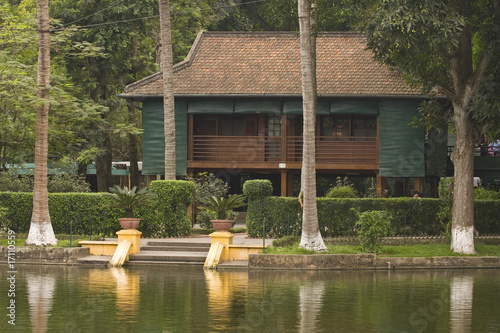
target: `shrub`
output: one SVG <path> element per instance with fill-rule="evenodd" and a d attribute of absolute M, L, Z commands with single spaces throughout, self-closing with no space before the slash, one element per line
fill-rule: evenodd
<path fill-rule="evenodd" d="M 0 172 L 0 191 L 21 192 L 33 192 L 33 178 L 28 175 L 23 175 L 19 176 L 16 170 L 11 169 L 9 170 Z"/>
<path fill-rule="evenodd" d="M 210 220 L 214 220 L 217 219 L 217 213 L 213 211 L 206 210 L 202 210 L 197 214 L 196 221 L 199 223 L 201 228 L 207 229 L 211 229 L 212 227 Z"/>
<path fill-rule="evenodd" d="M 359 229 L 358 233 L 358 237 L 363 251 L 366 252 L 378 254 L 381 250 L 381 242 L 383 237 L 387 236 L 390 226 L 391 215 L 384 211 L 367 211 L 359 214 L 359 219 L 357 225 Z"/>
<path fill-rule="evenodd" d="M 496 190 L 486 189 L 482 187 L 477 187 L 479 188 L 474 189 L 474 200 L 499 200 L 500 198 L 500 192 L 494 191 Z"/>
<path fill-rule="evenodd" d="M 90 184 L 85 181 L 85 177 L 78 175 L 76 172 L 72 173 L 62 172 L 48 177 L 47 188 L 49 193 L 65 193 L 69 192 L 80 193 L 85 193 L 90 192 Z M 33 175 L 23 175 L 19 176 L 15 170 L 11 169 L 11 170 L 0 172 L 0 191 L 23 192 L 33 192 Z"/>
<path fill-rule="evenodd" d="M 48 199 L 50 216 L 53 229 L 56 234 L 67 234 L 71 231 L 75 234 L 87 235 L 104 233 L 110 236 L 120 229 L 117 219 L 124 214 L 117 209 L 104 209 L 104 206 L 109 203 L 109 199 L 105 198 L 99 193 L 49 193 Z M 0 192 L 0 206 L 5 207 L 4 226 L 20 233 L 29 231 L 31 220 L 33 197 L 33 193 Z"/>
<path fill-rule="evenodd" d="M 104 233 L 108 236 L 115 236 L 116 231 L 121 229 L 118 220 L 124 213 L 123 209 L 113 208 L 109 209 L 110 199 L 105 197 L 102 193 L 49 193 L 49 211 L 54 232 L 68 234 L 72 227 L 73 234 L 87 235 Z M 191 221 L 187 214 L 187 208 L 191 201 L 194 184 L 186 181 L 153 181 L 150 189 L 158 195 L 151 206 L 134 209 L 134 215 L 143 219 L 137 229 L 146 237 L 169 237 L 190 235 Z M 33 197 L 32 193 L 0 192 L 0 207 L 6 208 L 4 219 L 4 227 L 8 227 L 18 233 L 29 231 L 32 208 Z"/>
<path fill-rule="evenodd" d="M 218 178 L 212 173 L 203 172 L 198 174 L 194 177 L 190 177 L 186 178 L 186 180 L 194 182 L 196 188 L 195 195 L 195 200 L 212 196 L 224 197 L 228 194 L 229 187 L 223 180 Z"/>
<path fill-rule="evenodd" d="M 357 197 L 357 193 L 355 189 L 351 186 L 337 186 L 333 188 L 327 193 L 326 197 L 329 198 L 355 198 Z"/>
<path fill-rule="evenodd" d="M 144 219 L 147 228 L 145 236 L 168 237 L 173 237 L 186 236 L 190 234 L 191 226 L 191 220 L 187 213 L 187 209 L 191 203 L 196 188 L 194 183 L 189 181 L 165 180 L 152 181 L 150 187 L 152 192 L 157 195 L 157 204 L 152 207 L 146 207 L 139 210 L 140 212 L 138 216 Z"/>
<path fill-rule="evenodd" d="M 273 247 L 284 247 L 293 245 L 296 243 L 300 242 L 300 236 L 285 236 L 283 237 L 282 237 L 273 241 Z"/>
<path fill-rule="evenodd" d="M 53 193 L 67 193 L 65 192 L 85 193 L 90 192 L 90 184 L 86 181 L 84 176 L 79 175 L 75 173 L 69 173 L 63 172 L 49 177 L 47 185 L 48 192 Z"/>
<path fill-rule="evenodd" d="M 247 197 L 249 201 L 255 201 L 263 199 L 272 195 L 273 191 L 272 184 L 270 180 L 249 180 L 244 183 L 243 188 L 243 193 Z"/>

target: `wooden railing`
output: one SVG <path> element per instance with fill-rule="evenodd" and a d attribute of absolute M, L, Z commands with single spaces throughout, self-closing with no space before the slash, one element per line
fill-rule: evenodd
<path fill-rule="evenodd" d="M 378 162 L 377 147 L 377 142 L 375 137 L 343 137 L 339 138 L 333 137 L 316 137 L 316 163 L 350 163 L 354 162 L 365 163 Z M 287 137 L 287 161 L 302 161 L 302 151 L 303 141 L 302 137 Z"/>
<path fill-rule="evenodd" d="M 195 135 L 193 139 L 193 159 L 196 161 L 213 161 L 224 162 L 229 161 L 252 162 L 275 161 L 279 161 L 281 157 L 281 137 L 261 136 L 199 136 Z"/>
<path fill-rule="evenodd" d="M 281 161 L 302 161 L 302 137 L 287 137 L 286 144 L 286 158 L 282 158 L 282 144 L 281 137 L 271 136 L 203 136 L 195 135 L 193 138 L 193 149 L 192 156 L 195 161 L 209 161 L 225 162 L 229 161 L 252 162 Z M 377 141 L 375 137 L 344 137 L 340 138 L 328 137 L 316 137 L 316 159 L 318 163 L 369 163 L 378 161 L 377 148 Z"/>

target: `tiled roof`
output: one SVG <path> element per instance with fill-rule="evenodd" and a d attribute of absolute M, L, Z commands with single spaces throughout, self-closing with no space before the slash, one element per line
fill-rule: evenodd
<path fill-rule="evenodd" d="M 174 66 L 174 95 L 301 95 L 300 48 L 298 34 L 291 32 L 200 32 L 186 60 Z M 366 49 L 366 36 L 358 33 L 322 32 L 317 39 L 317 84 L 319 96 L 332 96 L 415 95 L 419 94 L 408 86 L 397 71 L 391 71 L 374 60 L 370 51 Z M 162 95 L 161 73 L 157 73 L 127 86 L 122 95 L 139 96 L 144 97 L 149 96 Z"/>

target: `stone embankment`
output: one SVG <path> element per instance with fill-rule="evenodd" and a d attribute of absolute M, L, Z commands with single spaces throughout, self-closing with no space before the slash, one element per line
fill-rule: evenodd
<path fill-rule="evenodd" d="M 60 264 L 76 264 L 78 259 L 89 255 L 89 248 L 74 247 L 70 248 L 44 247 L 38 247 L 16 246 L 15 251 L 15 259 L 16 263 L 34 263 L 41 264 L 39 263 L 47 264 L 51 263 Z M 0 246 L 0 263 L 7 263 L 9 254 L 7 246 Z"/>
<path fill-rule="evenodd" d="M 343 255 L 327 254 L 303 255 L 287 255 L 253 254 L 249 256 L 248 269 L 335 269 L 339 270 L 346 269 L 451 269 L 474 268 L 500 268 L 500 257 L 456 257 L 452 256 L 448 257 L 379 257 L 374 254 L 347 254 Z"/>

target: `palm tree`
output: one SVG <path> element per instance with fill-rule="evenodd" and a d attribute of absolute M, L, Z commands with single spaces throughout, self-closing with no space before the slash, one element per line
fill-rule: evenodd
<path fill-rule="evenodd" d="M 327 249 L 323 241 L 319 228 L 317 212 L 316 192 L 315 147 L 315 129 L 317 97 L 315 69 L 315 37 L 312 32 L 311 25 L 311 5 L 309 0 L 299 0 L 298 6 L 300 33 L 300 45 L 302 80 L 303 110 L 304 125 L 303 128 L 303 151 L 301 177 L 303 204 L 303 216 L 301 240 L 299 247 L 318 251 L 324 251 Z"/>
<path fill-rule="evenodd" d="M 35 164 L 34 182 L 33 199 L 33 209 L 30 228 L 26 244 L 36 245 L 40 246 L 45 245 L 57 245 L 57 240 L 55 237 L 51 223 L 48 205 L 47 174 L 48 128 L 49 97 L 50 71 L 50 44 L 49 21 L 49 0 L 37 0 L 38 37 L 39 48 L 38 61 L 38 74 L 37 78 L 38 92 L 37 91 L 38 102 L 36 119 Z"/>
<path fill-rule="evenodd" d="M 173 84 L 173 65 L 172 46 L 170 22 L 169 0 L 159 0 L 160 25 L 161 35 L 161 55 L 160 66 L 162 73 L 163 88 L 164 120 L 165 152 L 165 179 L 175 179 L 176 175 L 176 162 L 175 139 L 175 110 Z"/>

